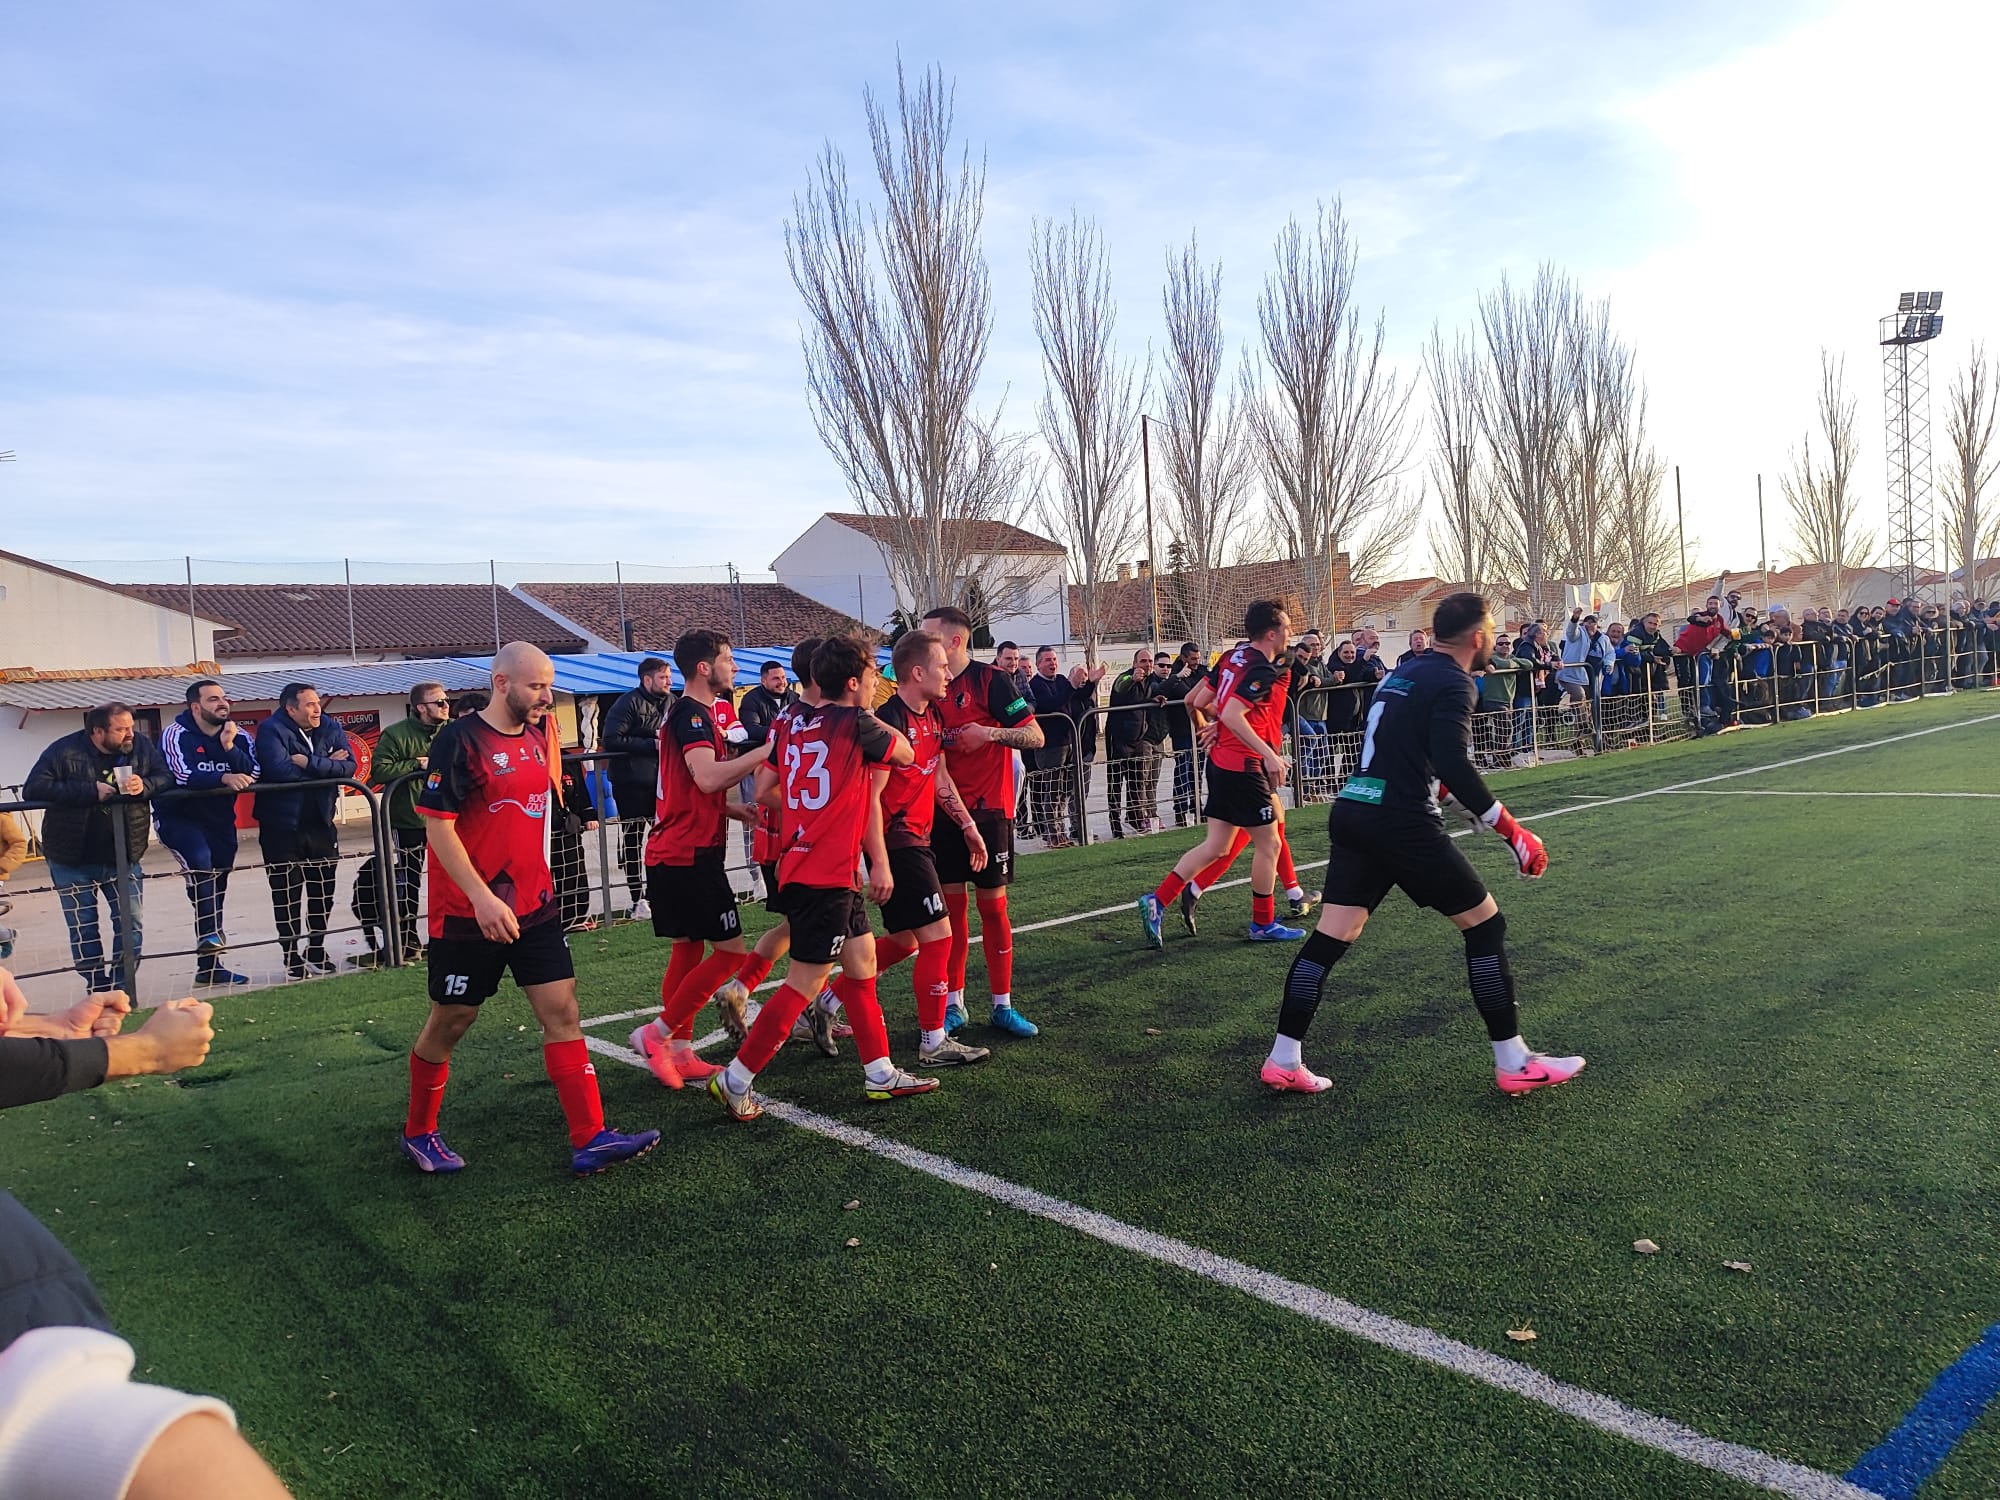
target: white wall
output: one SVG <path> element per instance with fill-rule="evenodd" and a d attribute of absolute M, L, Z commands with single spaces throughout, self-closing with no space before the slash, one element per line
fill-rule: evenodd
<path fill-rule="evenodd" d="M 880 548 L 867 536 L 824 515 L 772 562 L 780 583 L 828 607 L 856 617 L 876 629 L 885 629 L 897 608 L 928 608 L 934 601 L 907 600 L 893 584 Z M 993 580 L 989 587 L 998 602 L 1003 579 L 1020 579 L 1021 608 L 994 611 L 991 628 L 996 639 L 1013 639 L 1023 646 L 1066 641 L 1065 558 L 1062 554 L 1009 554 L 974 560 L 974 566 Z"/>
<path fill-rule="evenodd" d="M 0 667 L 29 667 L 46 671 L 152 666 L 185 666 L 197 660 L 213 660 L 216 622 L 197 619 L 192 635 L 188 616 L 53 572 L 0 556 Z"/>

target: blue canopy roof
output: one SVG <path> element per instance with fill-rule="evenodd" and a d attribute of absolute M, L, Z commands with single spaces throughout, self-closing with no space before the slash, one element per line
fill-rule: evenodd
<path fill-rule="evenodd" d="M 604 652 L 553 656 L 556 690 L 577 695 L 620 694 L 636 686 L 638 664 L 653 652 Z M 766 662 L 775 661 L 786 667 L 789 676 L 792 647 L 767 648 L 733 647 L 737 670 L 735 687 L 744 688 L 756 683 Z M 461 664 L 483 671 L 491 671 L 491 656 L 454 658 Z M 876 653 L 878 665 L 887 673 L 891 653 L 883 648 Z M 675 689 L 684 686 L 680 673 L 670 665 L 670 673 Z"/>

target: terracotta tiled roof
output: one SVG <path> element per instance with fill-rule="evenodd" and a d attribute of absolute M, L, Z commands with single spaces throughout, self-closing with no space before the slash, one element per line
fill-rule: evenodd
<path fill-rule="evenodd" d="M 218 675 L 222 669 L 215 662 L 199 662 L 184 666 L 146 666 L 122 668 L 41 670 L 28 666 L 0 667 L 0 683 L 125 681 L 161 678 L 189 679 L 191 675 Z"/>
<path fill-rule="evenodd" d="M 633 649 L 667 652 L 682 633 L 701 626 L 727 631 L 740 647 L 787 647 L 807 638 L 855 630 L 853 619 L 778 583 L 742 584 L 742 619 L 739 627 L 736 586 L 725 584 L 627 583 L 623 590 L 626 615 L 633 627 Z M 520 589 L 566 619 L 620 647 L 619 589 L 613 584 L 522 583 Z M 869 638 L 879 638 L 879 632 L 868 630 Z"/>
<path fill-rule="evenodd" d="M 1058 543 L 1004 522 L 980 519 L 980 521 L 947 523 L 947 531 L 956 532 L 968 527 L 974 528 L 972 539 L 967 545 L 967 551 L 988 554 L 1064 554 L 1066 549 Z M 889 518 L 849 513 L 826 513 L 826 517 L 870 538 L 882 546 L 894 546 L 900 538 L 901 524 Z"/>
<path fill-rule="evenodd" d="M 425 657 L 488 654 L 494 649 L 494 590 L 479 584 L 354 584 L 354 646 L 360 651 Z M 235 634 L 215 641 L 219 658 L 345 653 L 349 647 L 349 592 L 344 585 L 294 584 L 196 584 L 195 607 L 204 616 L 236 626 Z M 539 610 L 504 589 L 498 592 L 500 636 L 506 641 L 525 640 L 553 654 L 582 652 L 585 643 Z M 186 610 L 189 590 L 177 585 L 126 585 L 119 591 L 167 608 Z"/>

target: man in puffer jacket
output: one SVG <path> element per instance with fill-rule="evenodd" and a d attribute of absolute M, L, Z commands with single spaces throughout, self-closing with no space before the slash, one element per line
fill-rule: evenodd
<path fill-rule="evenodd" d="M 334 971 L 325 951 L 325 936 L 333 900 L 338 843 L 333 817 L 339 788 L 328 785 L 262 794 L 257 807 L 261 848 L 266 864 L 276 922 L 289 976 L 296 979 Z M 357 766 L 342 725 L 324 714 L 318 690 L 310 683 L 294 682 L 283 687 L 279 711 L 259 724 L 255 747 L 261 779 L 268 783 L 324 782 L 353 775 Z M 301 896 L 304 900 L 304 921 L 301 925 Z"/>

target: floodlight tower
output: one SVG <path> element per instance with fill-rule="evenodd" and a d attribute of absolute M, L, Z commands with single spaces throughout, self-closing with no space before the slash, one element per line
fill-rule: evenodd
<path fill-rule="evenodd" d="M 1900 293 L 1897 312 L 1880 319 L 1878 338 L 1882 348 L 1888 482 L 1888 533 L 1891 564 L 1897 576 L 1902 598 L 1916 594 L 1921 576 L 1933 567 L 1932 454 L 1929 401 L 1928 344 L 1942 333 L 1941 291 Z"/>

